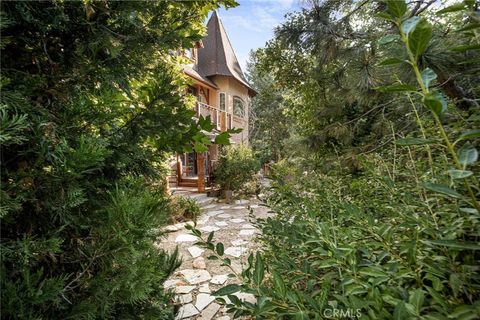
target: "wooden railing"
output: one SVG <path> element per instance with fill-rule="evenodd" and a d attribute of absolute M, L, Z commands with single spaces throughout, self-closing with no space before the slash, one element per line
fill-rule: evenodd
<path fill-rule="evenodd" d="M 232 115 L 224 111 L 217 108 L 201 102 L 197 102 L 195 109 L 197 117 L 201 115 L 206 118 L 210 115 L 211 123 L 216 126 L 217 130 L 224 131 L 232 128 Z"/>

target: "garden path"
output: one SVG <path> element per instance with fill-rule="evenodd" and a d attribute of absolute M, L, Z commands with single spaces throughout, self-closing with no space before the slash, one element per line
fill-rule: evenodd
<path fill-rule="evenodd" d="M 175 274 L 165 282 L 165 287 L 175 292 L 175 302 L 180 306 L 176 319 L 227 320 L 233 317 L 227 314 L 225 307 L 217 303 L 211 293 L 228 284 L 240 282 L 234 277 L 229 277 L 233 270 L 221 265 L 220 260 L 209 260 L 210 252 L 193 244 L 198 240 L 185 227 L 185 222 L 165 227 L 168 232 L 167 237 L 161 241 L 161 247 L 167 250 L 174 250 L 177 245 L 183 260 L 182 264 Z M 255 219 L 268 216 L 268 209 L 264 207 L 258 199 L 236 200 L 234 204 L 227 204 L 216 198 L 186 190 L 176 190 L 173 195 L 182 195 L 195 199 L 202 209 L 202 214 L 197 219 L 197 227 L 202 233 L 202 237 L 205 241 L 210 232 L 214 231 L 213 243 L 224 243 L 225 251 L 224 255 L 232 260 L 231 266 L 235 272 L 240 272 L 246 263 L 249 252 L 253 251 L 258 245 L 254 240 L 258 230 L 254 225 Z M 252 294 L 240 293 L 235 294 L 241 299 L 256 302 Z"/>

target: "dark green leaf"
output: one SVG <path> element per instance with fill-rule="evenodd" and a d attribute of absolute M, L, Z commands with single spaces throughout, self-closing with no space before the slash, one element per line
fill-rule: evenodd
<path fill-rule="evenodd" d="M 470 130 L 463 133 L 459 136 L 458 140 L 463 140 L 480 137 L 480 129 L 473 129 L 475 130 Z"/>
<path fill-rule="evenodd" d="M 230 143 L 230 134 L 227 132 L 223 132 L 221 133 L 215 137 L 215 144 L 224 145 L 229 145 Z"/>
<path fill-rule="evenodd" d="M 386 1 L 387 7 L 387 12 L 394 17 L 399 18 L 401 18 L 405 13 L 407 9 L 406 1 L 402 0 L 388 0 Z"/>
<path fill-rule="evenodd" d="M 459 193 L 456 191 L 445 185 L 428 182 L 425 182 L 423 185 L 426 189 L 449 196 L 455 198 L 462 198 L 463 196 Z"/>
<path fill-rule="evenodd" d="M 214 128 L 214 126 L 211 121 L 211 117 L 209 116 L 208 115 L 205 119 L 201 114 L 200 117 L 198 121 L 198 124 L 202 130 L 208 131 L 212 131 Z"/>
<path fill-rule="evenodd" d="M 480 44 L 475 44 L 473 45 L 464 45 L 456 46 L 450 49 L 450 51 L 457 52 L 463 52 L 473 50 L 479 50 L 480 48 Z"/>
<path fill-rule="evenodd" d="M 398 39 L 399 39 L 399 35 L 395 34 L 387 34 L 379 39 L 378 42 L 379 45 L 384 45 L 392 42 Z"/>
<path fill-rule="evenodd" d="M 424 52 L 431 38 L 432 34 L 432 28 L 430 24 L 423 17 L 415 26 L 408 36 L 408 41 L 409 47 L 411 51 L 417 59 L 423 52 Z"/>
<path fill-rule="evenodd" d="M 417 145 L 421 145 L 432 144 L 436 142 L 437 141 L 433 139 L 413 138 L 404 138 L 395 141 L 395 144 L 403 146 Z"/>
<path fill-rule="evenodd" d="M 217 243 L 216 246 L 216 251 L 218 255 L 222 256 L 224 253 L 224 247 L 223 243 Z"/>
<path fill-rule="evenodd" d="M 406 92 L 417 91 L 417 88 L 414 86 L 406 84 L 393 84 L 393 85 L 378 87 L 377 87 L 374 89 L 380 92 Z"/>
<path fill-rule="evenodd" d="M 230 284 L 226 286 L 221 288 L 213 293 L 212 294 L 212 295 L 217 296 L 224 296 L 232 294 L 241 290 L 241 286 L 240 286 L 236 284 Z"/>
<path fill-rule="evenodd" d="M 253 275 L 253 279 L 255 283 L 255 284 L 260 285 L 262 282 L 264 278 L 264 264 L 260 253 L 258 252 L 256 253 L 255 270 Z"/>
<path fill-rule="evenodd" d="M 214 231 L 212 231 L 209 235 L 207 239 L 207 241 L 209 244 L 212 240 L 214 235 Z"/>
<path fill-rule="evenodd" d="M 452 179 L 463 179 L 469 177 L 473 175 L 473 171 L 463 170 L 450 169 L 452 170 L 448 170 L 448 172 Z"/>
<path fill-rule="evenodd" d="M 194 146 L 194 150 L 198 153 L 207 152 L 209 150 L 208 147 L 204 144 L 199 142 L 195 142 Z"/>
<path fill-rule="evenodd" d="M 463 3 L 457 3 L 438 11 L 437 14 L 442 14 L 452 12 L 460 11 L 465 9 L 465 4 Z"/>
<path fill-rule="evenodd" d="M 382 61 L 377 65 L 381 66 L 385 66 L 398 64 L 403 63 L 403 60 L 396 58 L 389 58 Z"/>
<path fill-rule="evenodd" d="M 462 32 L 472 30 L 479 28 L 480 28 L 480 23 L 476 22 L 472 22 L 474 23 L 470 23 L 463 27 L 459 29 L 455 30 L 455 32 Z"/>
<path fill-rule="evenodd" d="M 430 86 L 430 82 L 436 79 L 437 79 L 437 75 L 432 69 L 428 68 L 427 68 L 422 71 L 421 75 L 423 82 L 428 89 Z"/>
<path fill-rule="evenodd" d="M 219 258 L 218 257 L 214 255 L 211 255 L 206 258 L 209 260 L 218 260 Z"/>
<path fill-rule="evenodd" d="M 469 250 L 480 250 L 480 245 L 479 243 L 471 242 L 467 242 L 455 240 L 425 240 L 426 243 L 432 244 L 438 246 L 443 246 L 456 249 Z"/>

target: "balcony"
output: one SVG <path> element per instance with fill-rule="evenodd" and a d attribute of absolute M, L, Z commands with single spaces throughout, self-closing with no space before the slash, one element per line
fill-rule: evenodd
<path fill-rule="evenodd" d="M 198 101 L 195 106 L 196 117 L 200 117 L 201 114 L 205 118 L 210 116 L 211 122 L 215 127 L 218 130 L 222 132 L 232 128 L 232 114 L 228 113 L 217 108 Z"/>

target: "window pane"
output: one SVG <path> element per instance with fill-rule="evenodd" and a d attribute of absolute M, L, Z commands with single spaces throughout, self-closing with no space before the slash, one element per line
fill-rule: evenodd
<path fill-rule="evenodd" d="M 224 111 L 226 106 L 225 99 L 226 101 L 225 93 L 220 93 L 220 109 Z"/>
<path fill-rule="evenodd" d="M 238 97 L 234 97 L 234 109 L 233 111 L 234 115 L 242 117 L 244 117 L 245 114 L 244 109 L 244 104 L 242 100 Z"/>

